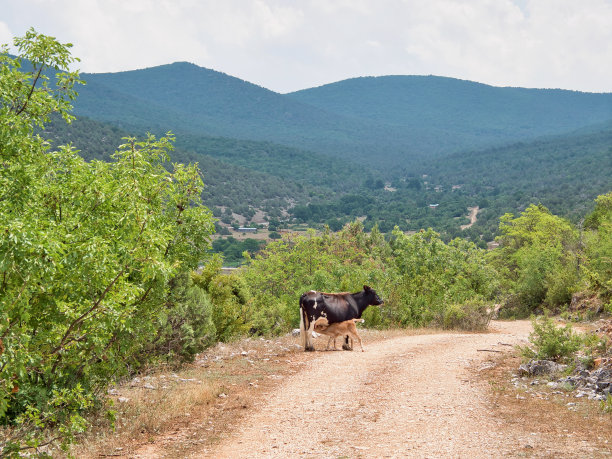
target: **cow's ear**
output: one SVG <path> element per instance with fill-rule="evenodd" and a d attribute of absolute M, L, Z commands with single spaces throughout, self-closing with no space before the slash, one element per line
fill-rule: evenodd
<path fill-rule="evenodd" d="M 365 290 L 363 291 L 368 291 L 372 289 L 368 286 L 366 285 L 364 285 L 363 289 Z"/>

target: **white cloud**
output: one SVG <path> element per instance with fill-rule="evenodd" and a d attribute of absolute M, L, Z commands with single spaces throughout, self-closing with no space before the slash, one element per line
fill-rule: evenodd
<path fill-rule="evenodd" d="M 4 23 L 0 21 L 0 46 L 5 45 L 9 45 L 9 50 L 12 43 L 13 35 L 10 30 L 8 26 Z"/>
<path fill-rule="evenodd" d="M 594 91 L 612 91 L 612 0 L 469 0 L 302 0 L 298 2 L 281 0 L 129 0 L 0 0 L 4 23 L 0 23 L 0 38 L 14 32 L 21 34 L 31 25 L 40 31 L 74 43 L 74 54 L 82 59 L 81 70 L 96 72 L 125 70 L 184 60 L 225 72 L 281 92 L 313 86 L 356 76 L 392 74 L 435 74 L 474 80 L 491 84 L 533 87 L 556 87 Z"/>

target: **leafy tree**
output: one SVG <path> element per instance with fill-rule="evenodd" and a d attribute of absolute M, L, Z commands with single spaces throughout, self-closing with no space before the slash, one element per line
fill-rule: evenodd
<path fill-rule="evenodd" d="M 172 364 L 177 365 L 181 363 L 193 361 L 195 355 L 217 341 L 217 334 L 213 319 L 213 306 L 211 298 L 206 291 L 194 283 L 189 273 L 184 272 L 173 278 L 170 282 L 170 289 L 165 307 L 160 313 L 157 319 L 160 323 L 157 331 L 157 335 L 147 347 L 149 351 Z"/>
<path fill-rule="evenodd" d="M 600 294 L 603 298 L 609 302 L 608 308 L 612 313 L 612 267 L 612 192 L 597 197 L 595 209 L 585 220 L 585 243 L 586 263 L 583 267 L 588 282 L 591 288 Z"/>
<path fill-rule="evenodd" d="M 484 301 L 492 299 L 497 292 L 496 272 L 485 263 L 485 252 L 468 241 L 456 239 L 447 245 L 442 241 L 439 234 L 430 229 L 410 235 L 405 234 L 396 228 L 393 232 L 393 239 L 389 242 L 392 250 L 392 263 L 396 277 L 391 294 L 395 307 L 392 311 L 391 322 L 405 326 L 419 326 L 433 323 L 448 327 L 456 323 L 478 323 L 486 325 Z M 482 319 L 475 321 L 468 320 L 467 316 L 472 317 L 477 314 Z"/>
<path fill-rule="evenodd" d="M 492 260 L 504 274 L 510 294 L 510 304 L 526 308 L 526 312 L 532 311 L 543 303 L 553 306 L 567 303 L 576 289 L 579 278 L 578 265 L 578 254 L 579 244 L 578 233 L 569 222 L 552 214 L 542 205 L 530 205 L 517 219 L 511 214 L 504 215 L 501 219 L 500 228 L 501 236 L 497 239 L 500 244 L 500 249 L 492 253 Z"/>
<path fill-rule="evenodd" d="M 174 139 L 171 135 L 158 139 L 151 135 L 141 141 L 128 137 L 109 162 L 85 161 L 70 146 L 51 151 L 48 143 L 33 130 L 44 126 L 53 112 L 70 121 L 70 101 L 77 95 L 73 88 L 79 75 L 66 71 L 72 60 L 69 47 L 31 29 L 23 37 L 14 40 L 23 62 L 8 56 L 5 46 L 0 57 L 0 160 L 3 166 L 0 170 L 0 335 L 0 420 L 29 426 L 27 434 L 2 446 L 7 451 L 40 445 L 42 428 L 56 426 L 66 441 L 85 427 L 80 414 L 111 379 L 126 373 L 131 365 L 143 360 L 138 355 L 158 333 L 160 309 L 164 310 L 169 282 L 179 273 L 192 270 L 206 255 L 213 226 L 211 212 L 201 204 L 202 181 L 197 167 L 175 164 L 170 172 L 164 167 Z M 53 69 L 59 71 L 53 80 L 46 75 Z"/>
<path fill-rule="evenodd" d="M 212 319 L 216 332 L 216 341 L 230 341 L 238 336 L 246 334 L 249 330 L 249 315 L 248 310 L 251 299 L 249 287 L 241 276 L 235 273 L 228 275 L 222 273 L 223 257 L 219 254 L 214 254 L 198 273 L 192 275 L 194 283 L 207 293 L 212 303 Z"/>

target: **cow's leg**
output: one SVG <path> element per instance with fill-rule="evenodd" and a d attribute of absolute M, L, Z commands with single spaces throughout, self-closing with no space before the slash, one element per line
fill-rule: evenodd
<path fill-rule="evenodd" d="M 345 336 L 344 337 L 344 342 L 342 348 L 344 350 L 353 350 L 352 346 L 349 343 L 349 336 L 347 335 Z"/>
<path fill-rule="evenodd" d="M 335 341 L 335 337 L 331 336 L 330 336 L 327 343 L 326 350 L 329 350 L 330 346 L 330 344 L 332 341 L 333 338 L 334 350 L 336 350 Z"/>
<path fill-rule="evenodd" d="M 301 308 L 300 325 L 300 331 L 305 351 L 315 351 L 314 346 L 312 340 L 312 334 L 314 327 L 314 322 L 309 323 L 305 315 L 306 315 L 305 311 Z M 307 323 L 309 328 L 306 328 Z"/>

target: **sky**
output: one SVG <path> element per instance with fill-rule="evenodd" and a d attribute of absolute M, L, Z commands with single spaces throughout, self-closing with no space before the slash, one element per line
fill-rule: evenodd
<path fill-rule="evenodd" d="M 592 92 L 612 92 L 612 0 L 0 0 L 0 43 L 12 43 L 13 37 L 22 35 L 31 27 L 64 43 L 73 43 L 72 54 L 82 60 L 76 67 L 83 72 L 113 72 L 150 67 L 180 61 L 187 61 L 231 75 L 281 93 L 304 89 L 359 76 L 402 75 L 437 75 L 470 80 L 497 86 L 515 86 L 535 88 L 558 88 Z"/>

